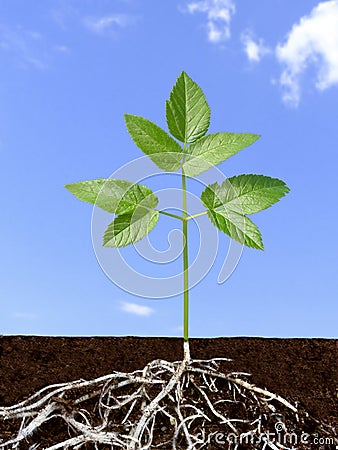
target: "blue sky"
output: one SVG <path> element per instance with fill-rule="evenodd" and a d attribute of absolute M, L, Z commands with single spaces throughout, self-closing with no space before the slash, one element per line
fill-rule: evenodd
<path fill-rule="evenodd" d="M 284 179 L 292 192 L 275 206 L 252 217 L 261 230 L 265 246 L 265 252 L 245 248 L 236 270 L 224 284 L 217 281 L 230 242 L 225 235 L 220 236 L 214 263 L 202 281 L 191 290 L 190 336 L 337 337 L 338 294 L 336 261 L 338 252 L 336 235 L 338 215 L 336 205 L 338 125 L 338 1 L 244 0 L 179 0 L 175 1 L 125 0 L 58 0 L 38 2 L 31 0 L 2 0 L 0 8 L 0 150 L 2 190 L 2 250 L 0 278 L 1 334 L 181 336 L 182 332 L 182 299 L 180 295 L 165 299 L 142 298 L 117 287 L 100 267 L 114 261 L 114 253 L 106 253 L 105 262 L 97 261 L 91 237 L 92 207 L 76 200 L 63 187 L 66 183 L 109 176 L 128 163 L 142 156 L 129 137 L 124 124 L 123 113 L 142 115 L 165 128 L 165 101 L 179 73 L 184 70 L 202 87 L 211 109 L 210 132 L 225 131 L 255 133 L 263 135 L 259 141 L 218 167 L 227 176 L 243 173 L 259 173 Z M 173 275 L 180 270 L 180 258 L 169 264 L 149 264 L 139 252 L 142 247 L 121 252 L 130 266 L 155 278 Z M 160 251 L 167 250 L 167 234 L 178 224 L 162 218 L 159 225 L 149 236 L 150 243 Z M 179 187 L 177 178 L 173 177 L 153 177 L 145 181 L 153 190 Z M 191 260 L 198 255 L 198 229 L 192 225 Z M 192 180 L 188 187 L 196 196 L 201 190 L 200 185 Z M 94 230 L 100 227 L 100 219 L 94 210 Z M 173 232 L 171 242 L 177 246 L 179 236 Z M 143 291 L 133 284 L 129 289 L 135 293 Z"/>

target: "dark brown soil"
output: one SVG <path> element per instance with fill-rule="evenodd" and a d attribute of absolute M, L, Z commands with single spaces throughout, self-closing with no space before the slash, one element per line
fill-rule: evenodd
<path fill-rule="evenodd" d="M 151 360 L 160 358 L 170 361 L 182 359 L 182 340 L 177 338 L 109 337 L 49 337 L 27 336 L 1 336 L 0 341 L 0 407 L 17 403 L 46 385 L 80 379 L 90 379 L 116 371 L 130 372 L 142 368 Z M 226 366 L 226 370 L 248 372 L 252 374 L 252 382 L 258 386 L 278 394 L 293 403 L 297 403 L 320 421 L 324 420 L 334 426 L 338 426 L 338 400 L 337 396 L 338 380 L 338 340 L 330 339 L 283 339 L 249 338 L 234 338 L 191 339 L 190 344 L 192 358 L 205 359 L 224 357 L 233 359 Z M 0 442 L 10 430 L 0 423 Z"/>

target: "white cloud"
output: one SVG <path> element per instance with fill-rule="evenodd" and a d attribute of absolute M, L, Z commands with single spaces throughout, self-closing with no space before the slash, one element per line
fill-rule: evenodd
<path fill-rule="evenodd" d="M 88 17 L 84 19 L 84 25 L 91 31 L 95 33 L 100 34 L 110 31 L 114 30 L 116 27 L 121 28 L 125 27 L 131 24 L 134 20 L 132 17 L 125 14 L 111 14 L 96 18 L 92 17 Z"/>
<path fill-rule="evenodd" d="M 21 27 L 11 28 L 0 24 L 0 49 L 1 51 L 9 54 L 15 60 L 17 64 L 24 68 L 32 67 L 38 69 L 45 69 L 47 65 L 47 54 L 44 41 L 41 34 L 35 31 L 26 30 Z"/>
<path fill-rule="evenodd" d="M 15 318 L 29 320 L 34 320 L 38 318 L 37 314 L 29 312 L 18 311 L 16 312 L 15 312 L 11 315 Z"/>
<path fill-rule="evenodd" d="M 60 53 L 69 54 L 71 51 L 69 47 L 65 45 L 56 45 L 52 48 L 56 51 Z"/>
<path fill-rule="evenodd" d="M 7 54 L 10 59 L 13 60 L 16 65 L 23 69 L 32 69 L 44 70 L 49 67 L 53 59 L 52 51 L 56 52 L 60 54 L 65 54 L 70 52 L 70 49 L 64 45 L 53 45 L 40 33 L 38 31 L 25 29 L 22 26 L 10 27 L 0 23 L 0 52 Z"/>
<path fill-rule="evenodd" d="M 254 62 L 258 62 L 267 54 L 271 52 L 265 45 L 263 39 L 255 40 L 250 32 L 246 32 L 242 33 L 241 38 L 242 43 L 244 47 L 245 52 L 249 61 Z"/>
<path fill-rule="evenodd" d="M 187 11 L 192 14 L 196 12 L 206 13 L 207 19 L 206 27 L 208 34 L 208 40 L 213 43 L 219 43 L 228 40 L 230 37 L 230 25 L 231 19 L 235 12 L 235 5 L 233 0 L 198 0 L 196 1 L 188 2 L 187 7 Z"/>
<path fill-rule="evenodd" d="M 97 13 L 98 9 L 98 0 L 58 0 L 57 5 L 51 10 L 50 15 L 53 21 L 64 31 L 71 30 L 75 24 L 79 23 L 89 31 L 99 35 L 111 35 L 119 29 L 132 25 L 140 20 L 140 16 L 132 13 L 118 12 L 112 11 L 110 0 L 104 1 L 99 14 Z"/>
<path fill-rule="evenodd" d="M 147 316 L 151 315 L 154 311 L 152 308 L 134 303 L 128 302 L 124 302 L 121 307 L 122 310 L 129 313 L 141 316 Z"/>
<path fill-rule="evenodd" d="M 308 16 L 303 16 L 297 24 L 294 24 L 286 39 L 285 43 L 278 45 L 276 49 L 276 55 L 279 62 L 285 66 L 280 77 L 279 81 L 283 89 L 283 100 L 292 106 L 296 106 L 299 104 L 301 92 L 301 78 L 310 64 L 314 65 L 317 70 L 317 79 L 315 84 L 317 89 L 324 90 L 334 85 L 338 84 L 338 0 L 332 0 L 319 3 Z"/>

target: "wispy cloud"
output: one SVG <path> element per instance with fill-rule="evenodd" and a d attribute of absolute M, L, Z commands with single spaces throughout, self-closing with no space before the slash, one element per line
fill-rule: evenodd
<path fill-rule="evenodd" d="M 61 53 L 65 54 L 70 52 L 70 49 L 64 45 L 52 45 L 39 31 L 25 29 L 22 26 L 10 27 L 0 24 L 0 52 L 7 54 L 10 59 L 19 67 L 22 69 L 27 69 L 31 68 L 41 70 L 48 68 L 53 58 L 53 52 Z"/>
<path fill-rule="evenodd" d="M 244 31 L 241 36 L 241 41 L 244 47 L 245 52 L 249 61 L 257 63 L 267 54 L 271 52 L 262 39 L 255 39 L 252 32 L 248 31 Z"/>
<path fill-rule="evenodd" d="M 86 28 L 94 33 L 101 34 L 113 31 L 117 28 L 123 28 L 132 24 L 135 22 L 135 17 L 124 14 L 109 14 L 99 17 L 86 17 L 83 21 Z"/>
<path fill-rule="evenodd" d="M 34 320 L 38 317 L 36 313 L 26 312 L 22 311 L 19 311 L 15 312 L 11 315 L 15 318 L 29 320 Z"/>
<path fill-rule="evenodd" d="M 133 25 L 140 20 L 140 16 L 132 13 L 129 8 L 128 14 L 123 10 L 116 10 L 112 9 L 112 1 L 104 1 L 99 9 L 101 13 L 98 13 L 98 4 L 97 0 L 58 0 L 57 4 L 50 12 L 50 16 L 54 22 L 60 28 L 65 32 L 74 29 L 74 26 L 80 25 L 86 30 L 94 34 L 105 36 L 110 36 L 115 34 L 117 30 Z"/>
<path fill-rule="evenodd" d="M 38 69 L 44 69 L 47 65 L 47 54 L 45 48 L 45 44 L 42 36 L 39 32 L 25 29 L 21 27 L 10 28 L 0 24 L 0 49 L 1 51 L 9 54 L 15 61 L 19 65 L 24 68 L 31 67 Z"/>
<path fill-rule="evenodd" d="M 53 49 L 57 52 L 65 54 L 69 54 L 71 51 L 69 47 L 65 45 L 54 45 Z"/>
<path fill-rule="evenodd" d="M 231 19 L 235 12 L 235 5 L 233 0 L 199 0 L 195 1 L 189 1 L 186 8 L 189 13 L 193 14 L 197 12 L 206 14 L 206 25 L 208 40 L 213 43 L 220 43 L 229 39 L 231 34 L 230 27 Z"/>
<path fill-rule="evenodd" d="M 129 313 L 141 316 L 147 316 L 151 315 L 154 311 L 152 308 L 134 303 L 128 302 L 124 302 L 121 306 L 121 310 L 122 310 Z"/>
<path fill-rule="evenodd" d="M 312 10 L 310 14 L 301 18 L 297 24 L 294 24 L 284 43 L 278 45 L 276 49 L 276 56 L 278 60 L 284 67 L 279 82 L 283 90 L 283 99 L 285 103 L 295 107 L 299 104 L 301 93 L 301 78 L 308 66 L 312 65 L 316 67 L 317 71 L 317 79 L 315 83 L 316 88 L 320 90 L 324 90 L 338 83 L 338 0 L 329 0 L 331 1 L 321 2 Z"/>

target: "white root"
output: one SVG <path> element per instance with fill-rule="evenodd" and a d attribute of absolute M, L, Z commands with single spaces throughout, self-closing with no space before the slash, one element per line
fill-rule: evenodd
<path fill-rule="evenodd" d="M 301 430 L 302 422 L 308 415 L 282 397 L 247 381 L 249 374 L 240 372 L 222 373 L 218 368 L 221 362 L 226 363 L 228 359 L 195 360 L 191 359 L 188 345 L 184 345 L 184 360 L 172 362 L 160 360 L 153 360 L 142 369 L 131 373 L 116 372 L 90 381 L 80 380 L 48 386 L 16 405 L 0 408 L 0 450 L 43 450 L 36 436 L 49 420 L 58 420 L 64 423 L 64 433 L 45 450 L 92 448 L 97 449 L 99 444 L 105 444 L 105 448 L 130 450 L 163 449 L 180 449 L 197 450 L 208 449 L 219 432 L 230 433 L 239 440 L 251 436 L 258 437 L 268 431 L 273 432 L 275 424 L 283 417 L 288 417 L 288 423 L 292 423 Z M 17 432 L 9 437 L 1 434 L 1 424 L 11 420 L 13 430 L 17 423 Z M 231 416 L 231 408 L 244 409 L 246 414 Z M 281 450 L 274 442 L 266 441 L 265 448 Z M 321 429 L 328 435 L 336 430 L 328 426 Z M 232 450 L 236 448 L 236 443 L 226 442 L 227 448 Z M 263 448 L 253 446 L 248 448 Z"/>
<path fill-rule="evenodd" d="M 172 377 L 169 382 L 147 407 L 145 408 L 143 413 L 138 423 L 135 431 L 133 435 L 133 440 L 131 444 L 127 449 L 134 450 L 137 442 L 139 442 L 142 435 L 147 418 L 153 414 L 156 410 L 161 400 L 168 395 L 173 388 L 178 384 L 185 368 L 187 364 L 187 360 L 184 359 Z"/>

